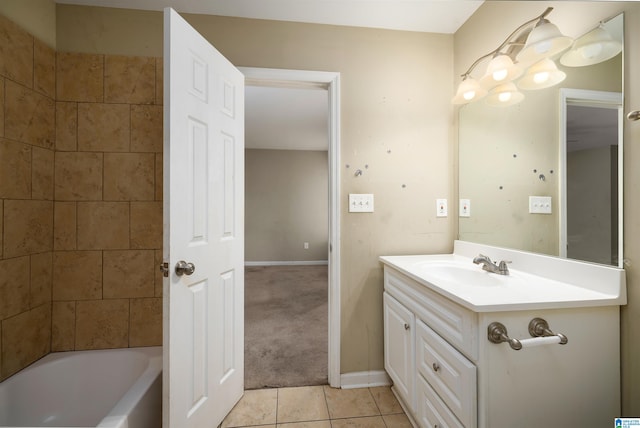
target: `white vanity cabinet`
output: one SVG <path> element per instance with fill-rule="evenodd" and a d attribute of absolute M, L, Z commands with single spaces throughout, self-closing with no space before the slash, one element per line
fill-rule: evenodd
<path fill-rule="evenodd" d="M 440 335 L 447 337 L 473 355 L 477 353 L 474 327 L 477 323 L 474 314 L 434 293 L 389 267 L 385 267 L 384 318 L 384 333 L 385 369 L 394 382 L 394 389 L 414 418 L 422 427 L 460 427 L 473 428 L 477 427 L 476 365 Z"/>
<path fill-rule="evenodd" d="M 395 392 L 415 424 L 425 428 L 483 428 L 596 427 L 611 426 L 613 419 L 620 416 L 620 358 L 619 305 L 626 303 L 625 273 L 588 268 L 588 277 L 595 281 L 619 280 L 624 290 L 617 294 L 608 289 L 601 293 L 596 288 L 577 290 L 571 285 L 516 273 L 509 279 L 499 278 L 495 281 L 514 281 L 500 285 L 448 284 L 435 275 L 429 277 L 424 267 L 433 260 L 417 261 L 408 256 L 381 257 L 384 267 L 384 345 L 385 369 L 393 381 Z M 507 342 L 491 343 L 487 329 L 496 321 L 506 327 L 508 337 L 520 340 L 524 348 L 514 351 Z M 533 338 L 529 330 L 529 322 L 536 317 L 545 319 L 555 338 Z M 541 302 L 525 300 L 528 282 L 532 282 Z M 514 295 L 501 302 L 491 294 L 501 287 Z M 559 339 L 558 332 L 569 338 L 566 344 L 548 343 Z M 457 256 L 449 259 L 435 257 L 436 261 L 450 263 L 461 261 Z M 514 258 L 525 266 L 527 259 L 519 259 L 516 254 Z M 477 268 L 468 258 L 471 268 Z M 557 297 L 551 290 L 557 287 Z"/>

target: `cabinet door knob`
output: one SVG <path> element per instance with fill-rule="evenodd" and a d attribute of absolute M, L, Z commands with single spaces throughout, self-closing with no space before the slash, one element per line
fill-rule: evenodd
<path fill-rule="evenodd" d="M 408 323 L 404 323 L 404 328 L 405 330 L 409 330 L 410 326 Z"/>
<path fill-rule="evenodd" d="M 436 362 L 435 361 L 432 365 L 433 370 L 436 372 L 438 372 L 440 368 L 439 364 Z"/>

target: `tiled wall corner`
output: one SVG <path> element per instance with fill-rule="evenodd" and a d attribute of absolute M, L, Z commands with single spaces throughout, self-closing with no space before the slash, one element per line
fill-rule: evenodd
<path fill-rule="evenodd" d="M 71 350 L 137 346 L 156 346 L 162 344 L 162 279 L 157 268 L 162 258 L 162 106 L 157 104 L 158 84 L 162 85 L 157 68 L 162 61 L 156 58 L 88 55 L 71 53 L 57 53 L 58 78 L 56 112 L 56 130 L 53 282 L 52 350 Z M 88 71 L 91 77 L 74 79 L 74 74 Z"/>
<path fill-rule="evenodd" d="M 162 260 L 162 167 L 163 75 L 161 58 L 111 56 L 57 52 L 0 15 L 0 382 L 50 352 L 135 346 L 162 345 L 162 277 L 157 267 Z"/>
<path fill-rule="evenodd" d="M 29 88 L 33 88 L 33 72 L 34 68 L 33 63 L 34 39 L 30 34 L 5 17 L 0 15 L 0 75 L 4 76 Z"/>
<path fill-rule="evenodd" d="M 27 87 L 5 78 L 5 104 L 4 108 L 5 122 L 5 138 L 50 149 L 54 149 L 55 129 L 55 104 L 54 100 Z"/>

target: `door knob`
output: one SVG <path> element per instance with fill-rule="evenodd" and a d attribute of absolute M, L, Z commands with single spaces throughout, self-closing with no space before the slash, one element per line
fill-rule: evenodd
<path fill-rule="evenodd" d="M 188 263 L 182 260 L 176 263 L 175 270 L 176 275 L 180 276 L 193 274 L 195 270 L 195 265 L 192 263 Z"/>

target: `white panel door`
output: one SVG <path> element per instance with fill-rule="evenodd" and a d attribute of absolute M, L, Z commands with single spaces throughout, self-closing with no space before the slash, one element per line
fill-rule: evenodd
<path fill-rule="evenodd" d="M 244 89 L 244 76 L 171 8 L 165 11 L 164 78 L 164 261 L 168 264 L 164 284 L 164 327 L 163 426 L 173 428 L 216 427 L 241 397 L 244 389 Z"/>

